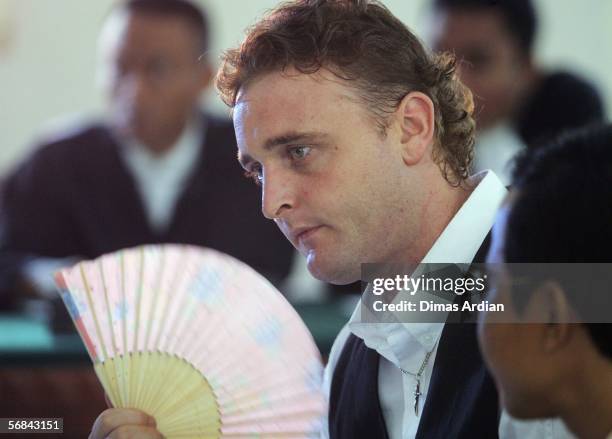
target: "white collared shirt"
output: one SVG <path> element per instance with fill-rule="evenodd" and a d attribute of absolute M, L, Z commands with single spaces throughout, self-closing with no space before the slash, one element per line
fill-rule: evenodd
<path fill-rule="evenodd" d="M 324 390 L 328 396 L 335 367 L 345 343 L 351 332 L 364 340 L 365 345 L 381 354 L 378 378 L 379 400 L 390 439 L 407 439 L 416 437 L 420 418 L 415 415 L 413 394 L 415 383 L 414 377 L 402 374 L 398 367 L 413 373 L 419 370 L 428 351 L 432 353 L 423 371 L 420 382 L 422 395 L 419 401 L 419 413 L 421 413 L 425 404 L 436 355 L 437 342 L 442 334 L 443 323 L 361 323 L 361 302 L 359 302 L 349 322 L 340 332 L 333 345 L 324 377 Z M 470 263 L 493 225 L 496 213 L 507 192 L 499 178 L 492 171 L 484 171 L 472 177 L 477 185 L 469 197 L 446 227 L 424 258 L 422 263 Z M 500 437 L 504 439 L 521 438 L 563 438 L 572 436 L 556 435 L 560 422 L 544 421 L 536 422 L 516 422 L 503 412 L 500 422 Z M 325 425 L 322 437 L 327 438 L 329 434 Z"/>
<path fill-rule="evenodd" d="M 169 227 L 176 205 L 193 170 L 201 151 L 204 130 L 201 123 L 189 123 L 174 145 L 166 152 L 161 155 L 154 154 L 146 147 L 134 139 L 120 141 L 121 145 L 120 152 L 122 157 L 135 181 L 138 192 L 140 194 L 148 221 L 154 231 L 161 232 Z"/>

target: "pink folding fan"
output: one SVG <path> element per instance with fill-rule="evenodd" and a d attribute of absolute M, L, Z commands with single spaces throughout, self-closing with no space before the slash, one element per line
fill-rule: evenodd
<path fill-rule="evenodd" d="M 322 367 L 319 353 L 310 334 L 295 311 L 271 284 L 251 268 L 229 256 L 212 250 L 182 245 L 151 245 L 115 252 L 61 271 L 56 278 L 64 301 L 93 361 L 95 370 L 114 407 L 129 407 L 143 410 L 156 418 L 158 429 L 167 437 L 315 437 L 318 433 L 325 405 L 320 386 Z"/>

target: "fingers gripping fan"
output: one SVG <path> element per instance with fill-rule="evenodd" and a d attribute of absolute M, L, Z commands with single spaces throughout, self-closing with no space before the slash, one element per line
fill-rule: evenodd
<path fill-rule="evenodd" d="M 167 437 L 307 437 L 317 435 L 325 407 L 320 388 L 322 369 L 319 353 L 308 331 L 294 310 L 270 283 L 249 267 L 233 258 L 215 251 L 189 246 L 163 245 L 139 247 L 110 254 L 61 271 L 57 278 L 66 305 L 93 361 L 95 370 L 114 407 L 141 409 L 155 417 L 158 430 Z"/>

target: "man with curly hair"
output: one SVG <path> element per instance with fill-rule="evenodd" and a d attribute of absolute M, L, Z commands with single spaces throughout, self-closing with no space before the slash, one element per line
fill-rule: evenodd
<path fill-rule="evenodd" d="M 305 255 L 309 271 L 319 279 L 341 285 L 360 280 L 363 262 L 415 264 L 421 262 L 466 263 L 483 260 L 489 231 L 506 190 L 493 173 L 468 176 L 474 139 L 473 103 L 471 94 L 456 77 L 453 57 L 428 53 L 416 37 L 380 3 L 366 0 L 302 0 L 282 4 L 253 26 L 240 47 L 227 51 L 216 81 L 222 98 L 232 108 L 241 165 L 261 187 L 263 215 L 273 220 L 297 249 Z M 336 438 L 494 438 L 511 423 L 501 423 L 496 390 L 479 354 L 474 324 L 435 323 L 370 325 L 361 321 L 360 304 L 333 346 L 325 376 L 325 390 L 330 396 L 329 418 L 322 436 Z M 99 417 L 94 429 L 94 438 L 132 429 L 151 420 L 139 412 L 109 411 Z"/>

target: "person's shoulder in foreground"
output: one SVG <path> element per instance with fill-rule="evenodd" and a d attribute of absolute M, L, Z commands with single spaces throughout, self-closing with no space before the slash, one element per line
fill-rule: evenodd
<path fill-rule="evenodd" d="M 513 190 L 495 225 L 492 248 L 487 260 L 499 270 L 491 300 L 505 305 L 508 310 L 502 323 L 494 313 L 485 314 L 479 326 L 480 344 L 500 389 L 502 403 L 511 414 L 524 419 L 559 416 L 577 437 L 589 439 L 606 439 L 612 430 L 612 324 L 609 311 L 612 307 L 612 295 L 609 291 L 612 275 L 610 249 L 612 242 L 612 185 L 612 125 L 589 127 L 563 136 L 549 145 L 533 151 L 527 151 L 519 161 L 515 173 Z"/>

